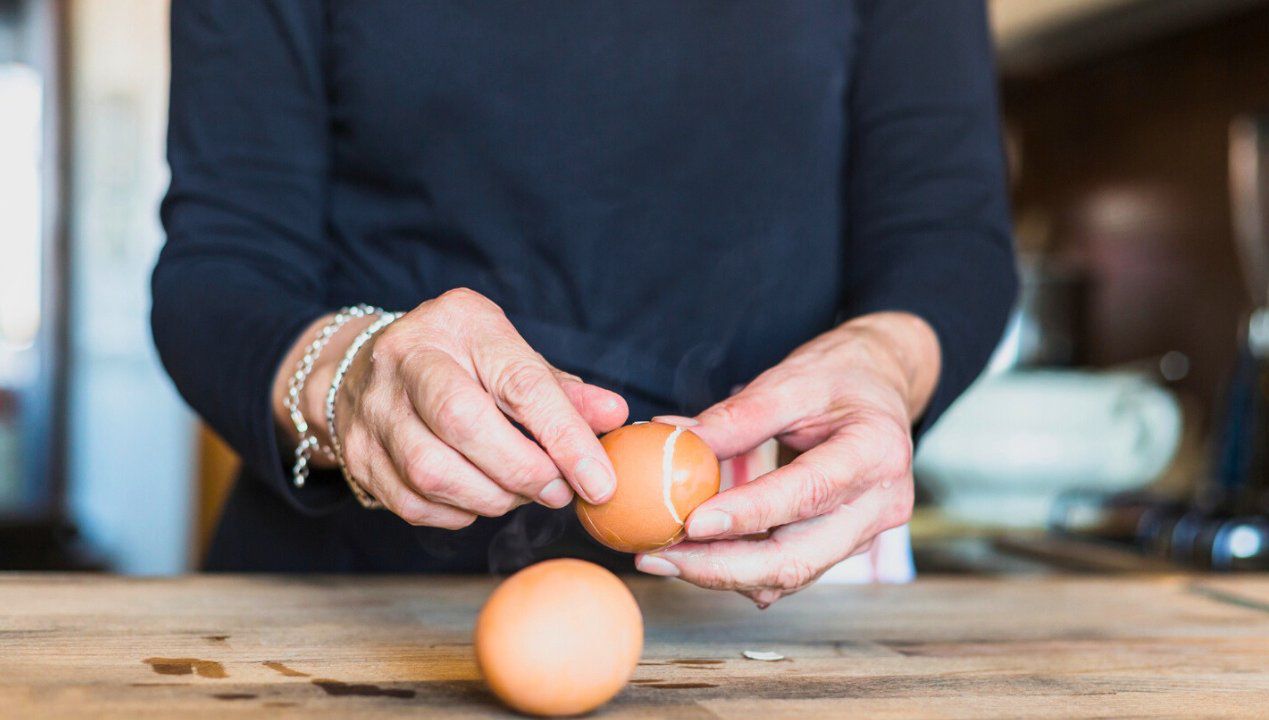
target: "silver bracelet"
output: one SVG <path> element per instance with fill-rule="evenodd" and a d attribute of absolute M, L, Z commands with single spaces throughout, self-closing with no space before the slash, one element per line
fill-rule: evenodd
<path fill-rule="evenodd" d="M 311 431 L 300 407 L 300 396 L 313 370 L 317 359 L 332 337 L 350 320 L 376 314 L 382 314 L 384 310 L 364 304 L 341 308 L 329 322 L 320 329 L 315 338 L 306 348 L 288 382 L 288 391 L 283 403 L 300 438 L 294 453 L 294 463 L 292 469 L 292 481 L 295 488 L 305 487 L 310 472 L 309 465 L 313 452 L 317 450 L 331 456 L 333 451 L 327 447 L 322 447 Z"/>
<path fill-rule="evenodd" d="M 401 317 L 405 313 L 383 313 L 377 320 L 356 337 L 348 348 L 333 377 L 327 394 L 325 407 L 327 426 L 335 456 L 342 473 L 351 491 L 362 506 L 369 509 L 383 508 L 382 504 L 365 490 L 352 476 L 347 467 L 342 446 L 337 435 L 335 411 L 337 395 L 347 372 L 361 348 L 379 332 Z"/>

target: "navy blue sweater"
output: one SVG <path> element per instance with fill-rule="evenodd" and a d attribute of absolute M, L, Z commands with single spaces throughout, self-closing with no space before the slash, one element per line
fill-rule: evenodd
<path fill-rule="evenodd" d="M 452 287 L 469 286 L 499 302 L 528 341 L 555 364 L 627 396 L 635 420 L 658 412 L 695 413 L 844 318 L 884 309 L 915 312 L 934 326 L 943 350 L 943 374 L 921 427 L 931 423 L 980 371 L 1004 324 L 1015 289 L 990 46 L 982 0 L 692 0 L 485 2 L 397 0 L 175 0 L 172 8 L 171 185 L 161 211 L 168 238 L 153 277 L 153 333 L 164 364 L 184 398 L 241 454 L 245 468 L 226 510 L 209 562 L 211 568 L 350 571 L 506 570 L 538 557 L 567 554 L 606 558 L 576 532 L 569 515 L 531 506 L 458 532 L 414 529 L 387 513 L 356 508 L 338 477 L 321 473 L 303 490 L 290 488 L 270 409 L 270 386 L 281 359 L 304 326 L 335 307 L 362 302 L 405 310 Z"/>

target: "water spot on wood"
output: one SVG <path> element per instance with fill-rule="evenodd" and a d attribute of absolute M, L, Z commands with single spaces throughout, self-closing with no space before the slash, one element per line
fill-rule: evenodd
<path fill-rule="evenodd" d="M 265 661 L 260 664 L 287 677 L 309 677 L 310 674 L 293 669 L 282 663 L 277 661 Z"/>
<path fill-rule="evenodd" d="M 141 660 L 150 666 L 155 673 L 163 675 L 185 675 L 196 674 L 201 677 L 219 679 L 228 677 L 222 665 L 218 662 L 193 658 L 172 658 L 152 657 Z"/>
<path fill-rule="evenodd" d="M 648 684 L 647 687 L 662 689 L 701 689 L 718 687 L 714 683 L 694 682 L 682 682 L 680 683 L 668 683 Z"/>
<path fill-rule="evenodd" d="M 248 693 L 220 693 L 212 695 L 214 698 L 227 701 L 242 700 L 248 700 L 257 698 L 257 695 Z"/>
<path fill-rule="evenodd" d="M 230 636 L 225 634 L 219 634 L 217 635 L 206 635 L 202 638 L 211 642 L 224 642 L 228 640 Z"/>
<path fill-rule="evenodd" d="M 371 684 L 353 684 L 331 679 L 318 678 L 311 681 L 315 685 L 319 687 L 329 695 L 334 696 L 355 696 L 388 697 L 403 699 L 410 699 L 416 697 L 416 691 L 407 689 L 384 688 Z"/>

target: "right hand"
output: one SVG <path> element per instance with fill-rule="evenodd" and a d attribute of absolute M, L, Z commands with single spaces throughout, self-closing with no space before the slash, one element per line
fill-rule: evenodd
<path fill-rule="evenodd" d="M 568 505 L 575 491 L 590 502 L 604 502 L 612 496 L 616 484 L 614 470 L 596 435 L 623 425 L 629 410 L 621 397 L 551 366 L 525 342 L 496 303 L 473 291 L 459 288 L 423 303 L 380 332 L 359 351 L 344 380 L 337 399 L 336 421 L 345 461 L 352 477 L 390 510 L 412 524 L 457 529 L 472 523 L 476 516 L 500 516 L 526 502 L 535 501 L 554 509 Z M 325 371 L 314 370 L 307 388 L 306 417 L 319 419 L 333 369 L 358 331 L 340 332 L 319 359 Z M 532 434 L 532 440 L 513 425 L 512 419 Z"/>

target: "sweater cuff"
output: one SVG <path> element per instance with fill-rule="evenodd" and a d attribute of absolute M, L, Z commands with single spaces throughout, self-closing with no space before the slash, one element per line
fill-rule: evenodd
<path fill-rule="evenodd" d="M 941 371 L 928 405 L 913 427 L 914 441 L 919 441 L 983 370 L 1002 335 L 1017 292 L 1017 272 L 1008 245 L 989 245 L 989 250 L 983 251 L 981 238 L 976 238 L 974 252 L 949 253 L 947 248 L 964 242 L 965 237 L 941 235 L 910 240 L 896 250 L 903 256 L 885 259 L 873 265 L 879 272 L 860 275 L 845 308 L 847 318 L 878 312 L 908 312 L 925 320 L 935 332 L 940 347 Z"/>
<path fill-rule="evenodd" d="M 258 400 L 250 416 L 254 425 L 249 434 L 251 440 L 248 451 L 254 457 L 243 457 L 244 461 L 257 476 L 283 495 L 286 500 L 301 513 L 310 516 L 326 514 L 341 506 L 352 497 L 339 469 L 312 469 L 303 487 L 295 487 L 292 475 L 294 449 L 283 442 L 273 414 L 272 391 L 274 377 L 287 353 L 300 338 L 300 334 L 327 311 L 317 308 L 311 308 L 284 325 L 262 351 L 264 359 L 255 366 L 267 371 L 265 376 L 255 378 L 251 385 L 264 390 L 252 394 Z M 324 422 L 324 419 L 310 418 L 310 422 Z"/>

